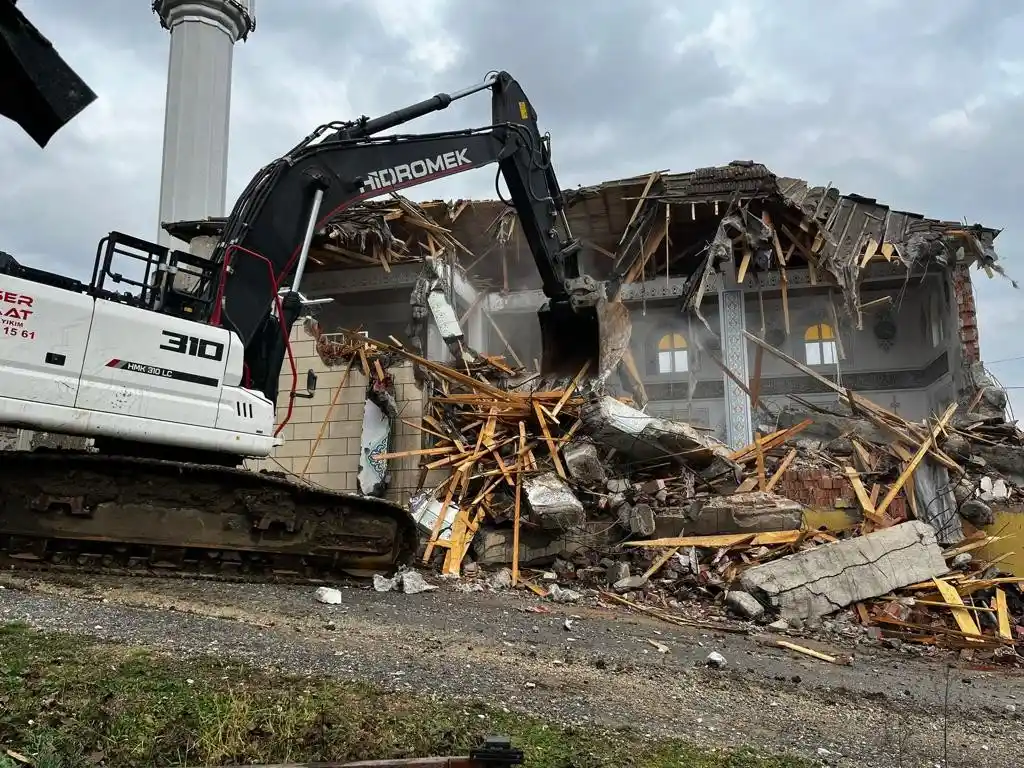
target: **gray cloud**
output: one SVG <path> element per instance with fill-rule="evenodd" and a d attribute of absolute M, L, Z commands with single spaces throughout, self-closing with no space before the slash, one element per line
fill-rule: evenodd
<path fill-rule="evenodd" d="M 324 121 L 376 114 L 479 80 L 489 69 L 506 69 L 519 78 L 552 136 L 558 175 L 566 187 L 665 168 L 681 170 L 740 159 L 758 159 L 776 171 L 877 198 L 899 208 L 1006 228 L 996 244 L 1010 273 L 1023 278 L 1020 214 L 1024 157 L 1017 135 L 1024 120 L 1024 59 L 1018 49 L 1024 30 L 1024 6 L 1014 0 L 865 0 L 823 3 L 818 0 L 734 0 L 712 5 L 668 0 L 519 0 L 503 3 L 480 0 L 284 0 L 259 3 L 258 30 L 235 51 L 229 198 L 237 194 L 254 171 Z M 89 272 L 95 241 L 111 228 L 155 236 L 168 38 L 144 0 L 22 0 L 21 4 L 101 98 L 41 151 L 9 124 L 0 125 L 0 166 L 9 182 L 0 187 L 0 246 L 36 265 L 82 275 Z M 975 281 L 982 321 L 982 353 L 992 361 L 1024 355 L 1024 301 L 1007 283 L 977 273 Z M 417 122 L 411 131 L 482 126 L 490 109 L 482 96 Z M 484 170 L 417 190 L 422 197 L 493 196 L 493 171 Z M 1008 386 L 1024 386 L 1024 360 L 993 363 L 992 369 Z"/>

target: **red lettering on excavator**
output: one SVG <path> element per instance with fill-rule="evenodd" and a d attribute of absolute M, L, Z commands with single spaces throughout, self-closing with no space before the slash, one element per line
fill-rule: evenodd
<path fill-rule="evenodd" d="M 17 307 L 8 309 L 3 313 L 3 317 L 11 317 L 26 320 L 32 315 L 32 311 L 28 310 L 18 309 Z"/>

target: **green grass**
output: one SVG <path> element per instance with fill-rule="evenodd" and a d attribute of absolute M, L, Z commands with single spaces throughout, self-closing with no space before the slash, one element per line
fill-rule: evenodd
<path fill-rule="evenodd" d="M 80 766 L 209 765 L 269 762 L 341 761 L 464 754 L 486 735 L 503 734 L 525 751 L 529 768 L 669 768 L 803 768 L 809 764 L 795 758 L 758 756 L 746 751 L 725 754 L 680 741 L 653 742 L 625 733 L 555 727 L 534 719 L 463 701 L 441 702 L 379 692 L 363 685 L 271 674 L 239 664 L 213 659 L 183 661 L 150 651 L 134 650 L 81 637 L 37 633 L 19 625 L 0 625 L 0 768 L 25 768 L 8 754 L 7 749 L 29 759 L 35 768 L 68 768 Z"/>

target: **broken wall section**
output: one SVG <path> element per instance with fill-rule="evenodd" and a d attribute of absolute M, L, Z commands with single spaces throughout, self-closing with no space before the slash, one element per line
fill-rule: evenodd
<path fill-rule="evenodd" d="M 317 389 L 312 399 L 295 399 L 292 416 L 282 433 L 285 443 L 274 451 L 270 459 L 250 462 L 250 467 L 257 470 L 280 471 L 302 476 L 311 483 L 333 490 L 358 493 L 359 458 L 362 452 L 361 438 L 368 381 L 357 360 L 345 379 L 346 364 L 328 367 L 316 353 L 316 340 L 298 323 L 292 331 L 291 341 L 300 387 L 304 386 L 306 371 L 312 369 L 317 376 Z M 398 415 L 391 448 L 392 452 L 412 451 L 421 448 L 421 432 L 403 421 L 418 424 L 422 415 L 424 394 L 414 380 L 413 366 L 405 361 L 386 369 L 393 378 Z M 390 480 L 384 498 L 405 504 L 415 492 L 419 476 L 417 455 L 388 461 Z M 277 415 L 277 424 L 283 420 L 287 412 L 288 395 L 292 386 L 290 370 L 286 359 L 280 382 Z"/>
<path fill-rule="evenodd" d="M 861 518 L 860 507 L 848 477 L 844 473 L 824 467 L 787 469 L 774 489 L 778 494 L 808 507 L 815 511 L 841 510 L 852 518 Z M 909 515 L 905 493 L 901 491 L 888 506 L 894 519 L 901 519 Z"/>

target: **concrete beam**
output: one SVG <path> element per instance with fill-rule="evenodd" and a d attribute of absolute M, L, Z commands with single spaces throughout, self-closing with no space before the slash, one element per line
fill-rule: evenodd
<path fill-rule="evenodd" d="M 679 297 L 683 295 L 689 280 L 683 277 L 668 278 L 658 278 L 641 283 L 630 283 L 622 286 L 620 294 L 624 302 L 629 303 Z M 485 300 L 484 305 L 490 314 L 503 313 L 536 312 L 547 298 L 541 289 L 506 292 L 491 292 Z M 787 269 L 788 286 L 790 291 L 811 286 L 810 273 L 805 269 Z M 861 282 L 862 287 L 875 283 L 890 281 L 898 275 L 875 272 L 864 277 Z M 708 280 L 705 294 L 706 300 L 712 300 L 713 295 L 721 288 L 718 273 L 713 273 Z M 780 287 L 777 272 L 762 279 L 761 287 L 769 291 Z M 752 275 L 747 275 L 741 287 L 745 293 L 756 293 L 759 284 Z M 818 286 L 826 286 L 824 280 L 819 277 Z"/>
<path fill-rule="evenodd" d="M 398 288 L 412 288 L 421 271 L 420 264 L 400 264 L 391 266 L 391 271 L 387 272 L 379 267 L 372 267 L 338 270 L 313 271 L 306 274 L 301 287 L 302 293 L 311 298 L 318 298 L 351 293 Z"/>
<path fill-rule="evenodd" d="M 302 292 L 311 299 L 342 294 L 399 288 L 412 288 L 422 271 L 422 265 L 418 263 L 392 265 L 389 272 L 379 267 L 311 271 L 303 279 Z M 455 269 L 454 280 L 449 280 L 453 285 L 456 296 L 469 306 L 476 300 L 478 293 L 461 270 Z M 438 270 L 442 277 L 448 278 L 449 270 L 448 265 L 438 264 Z"/>
<path fill-rule="evenodd" d="M 816 547 L 747 569 L 740 578 L 742 588 L 778 610 L 784 618 L 810 619 L 826 615 L 856 602 L 887 594 L 904 586 L 940 576 L 948 570 L 932 526 L 919 521 L 911 521 L 862 536 Z"/>

